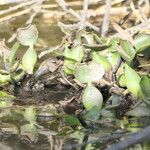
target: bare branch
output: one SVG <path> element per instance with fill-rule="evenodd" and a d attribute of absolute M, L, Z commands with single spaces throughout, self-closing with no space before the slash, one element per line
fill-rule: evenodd
<path fill-rule="evenodd" d="M 84 0 L 83 5 L 83 9 L 81 19 L 81 28 L 80 26 L 81 29 L 84 28 L 84 27 L 86 20 L 88 8 L 89 2 L 89 0 Z"/>
<path fill-rule="evenodd" d="M 81 22 L 82 18 L 81 16 L 72 9 L 71 8 L 67 8 L 67 5 L 65 1 L 63 0 L 56 0 L 56 1 L 61 8 L 68 13 L 75 17 Z M 98 32 L 99 30 L 99 28 L 86 21 L 85 21 L 84 25 L 85 23 L 85 27 L 88 27 Z M 85 9 L 87 7 L 85 4 Z"/>
<path fill-rule="evenodd" d="M 103 20 L 102 28 L 101 31 L 101 35 L 104 36 L 107 34 L 109 26 L 109 20 L 111 8 L 111 1 L 113 0 L 106 0 L 106 4 L 105 13 Z"/>
<path fill-rule="evenodd" d="M 128 138 L 124 138 L 124 140 L 111 145 L 107 148 L 104 150 L 118 150 L 125 149 L 135 144 L 140 143 L 145 141 L 149 141 L 150 139 L 150 126 L 149 126 L 144 129 L 136 133 L 131 135 L 131 136 L 126 137 Z"/>

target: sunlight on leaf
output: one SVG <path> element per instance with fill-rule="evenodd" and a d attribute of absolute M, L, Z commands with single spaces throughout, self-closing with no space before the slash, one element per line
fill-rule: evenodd
<path fill-rule="evenodd" d="M 7 93 L 8 92 L 0 91 L 0 100 L 13 100 L 15 97 L 14 96 Z"/>
<path fill-rule="evenodd" d="M 128 55 L 129 60 L 128 58 L 128 60 L 129 62 L 134 59 L 136 53 L 134 48 L 133 47 L 129 42 L 124 40 L 120 40 L 120 44 L 122 48 L 123 49 L 125 54 Z"/>
<path fill-rule="evenodd" d="M 95 62 L 92 61 L 86 64 L 87 63 L 81 63 L 77 64 L 75 68 L 74 75 L 76 79 L 83 83 L 90 83 L 99 81 L 104 75 L 105 72 L 103 66 L 102 66 L 99 64 Z"/>
<path fill-rule="evenodd" d="M 37 61 L 37 54 L 33 47 L 29 47 L 29 48 L 23 56 L 22 60 L 22 64 L 25 71 L 29 74 L 33 74 L 34 67 Z"/>
<path fill-rule="evenodd" d="M 136 71 L 126 64 L 125 65 L 125 79 L 126 85 L 129 91 L 130 92 L 136 97 L 138 98 L 139 97 L 141 93 L 140 82 L 140 77 L 136 72 Z"/>
<path fill-rule="evenodd" d="M 126 87 L 126 81 L 125 74 L 121 74 L 118 79 L 119 86 L 124 87 Z"/>
<path fill-rule="evenodd" d="M 7 84 L 11 79 L 10 80 L 10 75 L 6 75 L 0 74 L 0 84 Z"/>
<path fill-rule="evenodd" d="M 65 59 L 64 62 L 64 72 L 67 74 L 73 74 L 74 73 L 75 65 L 77 62 L 73 60 L 69 59 Z"/>
<path fill-rule="evenodd" d="M 114 71 L 116 68 L 116 67 L 121 60 L 121 59 L 120 55 L 116 52 L 110 52 L 112 53 L 108 53 L 106 56 L 106 57 L 110 63 Z"/>
<path fill-rule="evenodd" d="M 78 62 L 81 62 L 84 55 L 84 48 L 82 46 L 78 46 L 70 49 L 70 47 L 69 49 L 67 45 L 64 52 L 64 57 L 70 59 L 74 60 Z"/>
<path fill-rule="evenodd" d="M 26 46 L 30 46 L 36 44 L 38 37 L 38 32 L 36 26 L 31 24 L 32 25 L 28 25 L 28 26 L 23 28 L 19 28 L 17 31 L 17 39 L 22 45 Z"/>
<path fill-rule="evenodd" d="M 82 94 L 82 102 L 85 108 L 88 110 L 92 109 L 94 106 L 97 106 L 99 110 L 102 108 L 103 101 L 103 97 L 101 93 L 98 89 L 93 86 L 89 86 L 85 88 Z"/>
<path fill-rule="evenodd" d="M 150 50 L 150 34 L 142 33 L 140 34 L 139 34 L 135 37 L 134 41 L 135 39 L 135 47 L 139 53 L 140 52 L 141 52 L 147 49 L 148 47 Z"/>
<path fill-rule="evenodd" d="M 93 56 L 92 59 L 96 62 L 100 64 L 104 67 L 105 71 L 110 71 L 111 69 L 112 68 L 110 63 L 105 56 L 101 55 L 96 52 L 93 52 Z"/>

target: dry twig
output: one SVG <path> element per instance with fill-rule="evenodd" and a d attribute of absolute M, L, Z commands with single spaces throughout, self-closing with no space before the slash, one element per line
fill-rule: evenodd
<path fill-rule="evenodd" d="M 102 28 L 101 33 L 102 36 L 105 36 L 107 34 L 109 26 L 109 22 L 111 7 L 111 1 L 113 0 L 106 0 L 106 4 L 105 13 L 103 20 Z"/>

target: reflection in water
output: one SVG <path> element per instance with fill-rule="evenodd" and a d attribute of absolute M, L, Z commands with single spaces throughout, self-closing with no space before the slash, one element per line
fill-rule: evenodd
<path fill-rule="evenodd" d="M 118 135 L 118 137 L 122 137 L 127 131 L 110 127 L 103 125 L 98 126 L 93 128 L 85 129 L 80 125 L 75 127 L 71 127 L 65 124 L 62 114 L 54 111 L 51 107 L 45 106 L 38 108 L 32 106 L 24 108 L 19 109 L 5 110 L 1 111 L 0 116 L 0 122 L 1 120 L 0 129 L 0 149 L 5 150 L 31 150 L 56 150 L 69 149 L 73 150 L 79 147 L 82 149 L 101 149 L 105 148 L 110 141 L 113 141 L 112 135 Z M 142 124 L 147 123 L 148 126 L 150 122 L 147 122 L 150 119 L 150 118 L 146 118 L 129 120 L 128 125 L 126 121 L 125 124 L 127 129 L 134 123 L 134 125 Z M 140 147 L 146 150 L 149 148 L 149 142 L 141 145 L 136 145 L 132 148 L 133 150 Z M 133 125 L 131 129 L 134 129 Z M 52 109 L 47 109 L 47 107 L 50 108 Z M 43 113 L 43 118 L 41 117 Z M 86 143 L 90 143 L 87 145 Z"/>

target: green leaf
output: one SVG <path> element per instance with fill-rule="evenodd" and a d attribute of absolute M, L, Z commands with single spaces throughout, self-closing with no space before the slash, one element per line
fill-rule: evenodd
<path fill-rule="evenodd" d="M 105 56 L 101 55 L 96 52 L 93 52 L 93 56 L 92 59 L 96 62 L 100 64 L 104 67 L 105 71 L 110 71 L 111 69 L 111 64 L 110 63 Z"/>
<path fill-rule="evenodd" d="M 26 26 L 28 27 L 23 28 L 19 28 L 17 31 L 17 39 L 20 43 L 21 44 L 25 46 L 29 46 L 34 45 L 37 41 L 38 37 L 38 33 L 37 29 L 35 25 L 29 24 L 31 25 Z"/>
<path fill-rule="evenodd" d="M 64 72 L 69 75 L 73 75 L 74 73 L 74 71 L 70 69 L 65 66 L 64 68 Z"/>
<path fill-rule="evenodd" d="M 25 119 L 31 123 L 34 123 L 36 119 L 36 113 L 34 107 L 31 106 L 31 107 L 26 108 L 24 114 Z"/>
<path fill-rule="evenodd" d="M 64 120 L 65 118 L 65 123 L 70 126 L 73 126 L 81 124 L 80 123 L 77 117 L 76 117 L 72 115 L 65 115 Z"/>
<path fill-rule="evenodd" d="M 103 97 L 101 93 L 98 89 L 93 86 L 90 86 L 86 87 L 82 94 L 82 102 L 84 106 L 87 110 L 89 110 L 96 106 L 97 106 L 99 110 L 102 108 L 103 101 Z"/>
<path fill-rule="evenodd" d="M 25 71 L 29 74 L 33 74 L 34 67 L 37 61 L 37 54 L 33 47 L 29 47 L 29 48 L 23 56 L 22 61 L 22 63 L 24 70 Z"/>
<path fill-rule="evenodd" d="M 0 108 L 4 108 L 9 106 L 8 105 L 6 101 L 0 101 Z"/>
<path fill-rule="evenodd" d="M 142 52 L 149 48 L 150 50 L 150 34 L 142 33 L 140 35 L 139 33 L 136 37 L 135 35 L 134 43 L 135 41 L 135 47 L 137 51 L 138 52 Z"/>
<path fill-rule="evenodd" d="M 135 97 L 139 98 L 141 90 L 140 85 L 140 77 L 137 73 L 136 71 L 126 64 L 125 65 L 125 79 L 126 85 L 130 93 L 131 92 Z"/>
<path fill-rule="evenodd" d="M 6 75 L 0 74 L 0 84 L 7 84 L 11 79 L 10 80 L 10 75 Z"/>
<path fill-rule="evenodd" d="M 14 76 L 13 74 L 13 79 L 16 81 L 20 81 L 21 78 L 22 80 L 23 76 L 24 78 L 25 72 L 24 70 L 20 70 L 22 71 L 18 73 L 15 72 Z"/>
<path fill-rule="evenodd" d="M 87 44 L 94 44 L 94 39 L 93 34 L 89 33 L 84 33 L 80 36 L 83 36 L 81 37 L 85 39 Z"/>
<path fill-rule="evenodd" d="M 110 52 L 112 53 L 108 53 L 106 57 L 107 59 L 110 63 L 113 69 L 115 69 L 118 64 L 119 63 L 121 59 L 120 55 L 116 52 Z"/>
<path fill-rule="evenodd" d="M 14 96 L 7 93 L 8 92 L 0 91 L 0 100 L 12 100 L 16 98 Z"/>
<path fill-rule="evenodd" d="M 84 55 L 84 48 L 81 46 L 79 46 L 69 49 L 67 45 L 64 52 L 64 57 L 70 59 L 74 60 L 78 62 L 81 62 Z"/>
<path fill-rule="evenodd" d="M 142 94 L 143 98 L 142 96 L 143 101 L 150 105 L 150 78 L 149 77 L 145 75 L 145 76 L 142 77 L 140 83 L 141 88 L 142 92 Z"/>
<path fill-rule="evenodd" d="M 125 40 L 120 40 L 120 44 L 126 55 L 128 55 L 129 61 L 128 59 L 129 62 L 133 60 L 135 56 L 136 52 L 135 50 L 129 42 Z"/>
<path fill-rule="evenodd" d="M 93 34 L 95 41 L 96 41 L 100 44 L 102 45 L 107 43 L 107 40 L 103 37 L 98 36 L 98 35 L 93 33 Z"/>
<path fill-rule="evenodd" d="M 81 63 L 77 64 L 74 71 L 74 75 L 76 79 L 83 83 L 90 83 L 98 81 L 102 78 L 105 72 L 103 67 L 99 64 L 95 62 L 92 61 L 88 63 Z"/>
<path fill-rule="evenodd" d="M 9 93 L 2 91 L 0 91 L 0 108 L 3 108 L 11 106 L 13 102 L 11 101 L 15 99 L 15 97 L 14 96 L 9 94 Z"/>
<path fill-rule="evenodd" d="M 124 87 L 126 87 L 126 81 L 125 74 L 121 74 L 118 79 L 119 86 Z"/>
<path fill-rule="evenodd" d="M 75 61 L 71 59 L 65 59 L 64 62 L 64 72 L 67 74 L 73 74 L 74 73 L 74 69 L 75 67 L 76 61 Z"/>
<path fill-rule="evenodd" d="M 117 46 L 119 42 L 119 39 L 115 37 L 114 36 L 111 40 L 110 38 L 109 45 L 112 45 L 107 49 L 111 52 L 116 52 L 117 50 Z"/>
<path fill-rule="evenodd" d="M 64 66 L 71 70 L 74 70 L 76 62 L 76 61 L 69 59 L 65 59 L 64 62 Z"/>
<path fill-rule="evenodd" d="M 16 57 L 16 53 L 19 47 L 19 43 L 17 42 L 16 41 L 12 48 L 10 52 L 9 58 L 9 62 L 10 66 L 12 66 Z"/>

